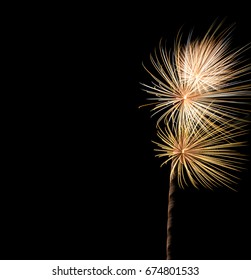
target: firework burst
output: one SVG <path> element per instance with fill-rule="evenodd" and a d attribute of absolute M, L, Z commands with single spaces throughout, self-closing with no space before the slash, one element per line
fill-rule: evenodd
<path fill-rule="evenodd" d="M 157 142 L 153 142 L 159 147 L 154 150 L 158 153 L 157 156 L 166 158 L 162 164 L 163 165 L 172 160 L 172 165 L 170 177 L 173 177 L 174 170 L 176 170 L 176 175 L 178 180 L 178 184 L 183 188 L 188 185 L 187 180 L 191 182 L 194 187 L 198 188 L 199 185 L 212 189 L 213 187 L 220 186 L 225 186 L 232 189 L 234 189 L 230 186 L 238 181 L 238 177 L 233 174 L 237 173 L 243 169 L 242 164 L 246 162 L 245 155 L 238 150 L 241 146 L 245 146 L 246 142 L 236 140 L 247 132 L 243 123 L 233 124 L 230 127 L 228 122 L 221 125 L 217 131 L 214 126 L 209 126 L 205 129 L 200 125 L 200 121 L 191 129 L 193 130 L 184 128 L 183 130 L 172 131 L 167 125 L 163 131 L 159 126 L 157 134 L 161 141 L 161 143 Z M 228 126 L 229 133 L 225 135 L 221 133 L 221 129 L 224 130 L 226 125 Z"/>
<path fill-rule="evenodd" d="M 168 51 L 161 40 L 159 46 L 159 52 L 155 51 L 154 55 L 150 55 L 150 60 L 156 71 L 155 75 L 144 66 L 147 71 L 154 80 L 152 85 L 143 84 L 145 91 L 155 97 L 149 98 L 152 102 L 145 105 L 153 105 L 153 115 L 159 114 L 157 125 L 163 120 L 167 124 L 172 123 L 173 126 L 185 125 L 192 128 L 200 120 L 202 126 L 213 125 L 209 120 L 214 120 L 213 124 L 224 122 L 227 119 L 237 118 L 242 119 L 241 113 L 245 113 L 244 108 L 240 109 L 238 104 L 245 103 L 246 98 L 249 94 L 250 85 L 247 80 L 239 80 L 250 73 L 250 65 L 245 65 L 241 59 L 241 55 L 249 46 L 244 47 L 236 50 L 230 50 L 229 46 L 230 42 L 231 27 L 216 35 L 220 25 L 213 32 L 213 24 L 202 40 L 192 40 L 191 33 L 183 47 L 181 43 L 182 36 L 178 34 L 173 52 Z"/>

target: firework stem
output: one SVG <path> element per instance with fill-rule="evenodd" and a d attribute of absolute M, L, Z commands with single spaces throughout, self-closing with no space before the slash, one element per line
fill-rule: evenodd
<path fill-rule="evenodd" d="M 168 201 L 167 220 L 167 230 L 166 249 L 166 259 L 168 260 L 172 259 L 172 240 L 173 234 L 172 236 L 173 226 L 173 212 L 175 204 L 175 190 L 176 190 L 175 186 L 175 182 L 176 172 L 174 171 L 175 172 L 171 172 L 169 186 Z M 172 169 L 173 167 L 173 163 L 172 161 L 171 168 Z"/>

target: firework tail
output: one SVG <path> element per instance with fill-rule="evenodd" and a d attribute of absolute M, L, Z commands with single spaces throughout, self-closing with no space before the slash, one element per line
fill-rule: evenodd
<path fill-rule="evenodd" d="M 168 203 L 167 216 L 167 230 L 166 249 L 166 259 L 168 260 L 172 259 L 173 254 L 172 253 L 172 244 L 173 218 L 173 212 L 175 204 L 175 182 L 176 172 L 171 172 L 170 180 L 169 185 Z M 173 165 L 173 164 L 172 164 L 171 169 L 172 171 Z"/>

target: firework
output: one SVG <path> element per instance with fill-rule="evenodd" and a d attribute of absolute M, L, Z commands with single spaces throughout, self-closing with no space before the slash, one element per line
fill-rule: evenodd
<path fill-rule="evenodd" d="M 159 142 L 153 142 L 159 147 L 155 149 L 157 156 L 165 158 L 162 164 L 163 165 L 170 161 L 172 162 L 172 165 L 170 177 L 173 177 L 174 170 L 176 170 L 176 174 L 179 185 L 183 188 L 188 185 L 188 179 L 196 189 L 200 185 L 211 189 L 217 186 L 225 186 L 232 189 L 231 185 L 238 182 L 238 177 L 235 175 L 244 168 L 242 164 L 246 161 L 245 155 L 241 153 L 238 149 L 248 143 L 238 140 L 240 136 L 246 134 L 245 124 L 233 121 L 231 126 L 230 121 L 217 126 L 219 128 L 215 130 L 215 125 L 211 126 L 208 125 L 206 130 L 200 125 L 201 121 L 199 120 L 192 130 L 185 127 L 182 130 L 172 131 L 168 125 L 162 130 L 159 126 L 157 134 L 161 141 Z M 224 126 L 228 127 L 228 134 L 222 134 L 221 131 L 225 130 Z M 211 124 L 215 121 L 210 120 Z"/>
<path fill-rule="evenodd" d="M 156 146 L 157 157 L 164 158 L 162 165 L 171 162 L 169 189 L 166 253 L 167 259 L 171 259 L 172 228 L 173 220 L 172 213 L 175 202 L 176 177 L 179 187 L 184 188 L 190 184 L 197 188 L 201 186 L 211 189 L 218 186 L 224 186 L 234 190 L 233 185 L 238 182 L 238 174 L 243 168 L 246 158 L 238 149 L 247 144 L 239 138 L 247 133 L 247 121 L 244 113 L 251 111 L 245 109 L 244 105 L 249 103 L 251 85 L 245 76 L 250 74 L 251 66 L 241 59 L 241 55 L 248 49 L 249 45 L 234 50 L 230 50 L 230 38 L 232 26 L 218 33 L 221 24 L 214 29 L 214 23 L 202 39 L 192 40 L 192 33 L 188 37 L 186 43 L 182 44 L 182 36 L 178 35 L 172 52 L 167 50 L 166 46 L 160 40 L 159 49 L 155 51 L 154 55 L 150 55 L 150 60 L 156 72 L 154 73 L 145 68 L 153 80 L 151 85 L 143 84 L 145 91 L 154 97 L 149 98 L 152 102 L 146 105 L 152 105 L 153 115 L 159 114 L 157 121 L 157 135 L 161 141 L 155 142 Z"/>
<path fill-rule="evenodd" d="M 250 45 L 245 46 L 239 49 L 233 50 L 230 49 L 230 40 L 231 28 L 226 29 L 222 32 L 216 35 L 219 26 L 213 32 L 213 24 L 203 39 L 192 40 L 192 35 L 189 36 L 184 46 L 181 43 L 181 35 L 178 35 L 173 52 L 167 50 L 161 40 L 159 46 L 159 51 L 155 51 L 154 55 L 150 55 L 150 60 L 156 71 L 156 75 L 144 66 L 153 79 L 153 84 L 149 85 L 143 84 L 145 91 L 154 97 L 148 99 L 153 101 L 146 105 L 153 105 L 152 111 L 154 111 L 153 115 L 159 114 L 157 125 L 163 120 L 168 125 L 176 126 L 185 125 L 192 128 L 200 119 L 202 127 L 210 123 L 211 118 L 214 124 L 223 122 L 227 119 L 237 118 L 240 120 L 244 117 L 240 113 L 246 112 L 243 106 L 249 94 L 250 84 L 243 77 L 250 73 L 250 64 L 245 65 L 241 57 L 243 53 Z"/>

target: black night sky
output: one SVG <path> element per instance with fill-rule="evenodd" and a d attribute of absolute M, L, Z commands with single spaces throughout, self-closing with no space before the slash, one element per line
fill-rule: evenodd
<path fill-rule="evenodd" d="M 86 22 L 83 15 L 51 16 L 50 25 L 45 18 L 35 26 L 28 20 L 26 30 L 17 30 L 17 41 L 20 47 L 16 61 L 20 74 L 9 102 L 9 136 L 8 149 L 9 153 L 4 172 L 8 179 L 2 188 L 1 203 L 1 259 L 165 259 L 167 205 L 169 174 L 169 166 L 160 167 L 161 161 L 155 155 L 152 140 L 156 140 L 155 119 L 150 117 L 149 107 L 137 108 L 146 102 L 147 94 L 141 90 L 140 82 L 149 82 L 149 77 L 142 66 L 142 62 L 149 63 L 149 55 L 158 44 L 162 36 L 171 47 L 179 29 L 183 25 L 185 37 L 193 27 L 195 34 L 202 36 L 216 18 L 223 19 L 217 16 L 171 17 L 161 13 L 157 20 L 149 14 L 126 13 L 122 15 L 114 14 L 101 17 L 94 16 L 92 22 Z M 174 233 L 173 246 L 175 259 L 251 259 L 250 221 L 251 207 L 250 168 L 249 164 L 242 174 L 238 193 L 221 187 L 214 190 L 188 188 L 184 190 L 178 189 L 174 220 Z M 251 20 L 241 16 L 226 16 L 225 26 L 236 23 L 232 38 L 234 48 L 251 42 L 250 28 Z M 245 53 L 250 60 L 251 50 Z M 244 151 L 250 156 L 250 147 Z"/>

